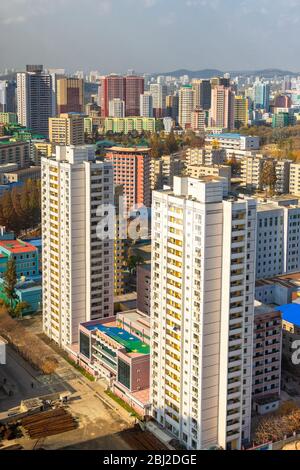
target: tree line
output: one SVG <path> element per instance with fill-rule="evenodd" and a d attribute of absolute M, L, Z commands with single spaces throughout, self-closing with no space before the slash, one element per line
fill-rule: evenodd
<path fill-rule="evenodd" d="M 41 222 L 41 184 L 40 180 L 32 180 L 28 179 L 23 186 L 15 186 L 11 191 L 7 190 L 0 196 L 0 225 L 6 226 L 7 230 L 11 230 L 18 234 L 23 230 L 36 227 Z"/>

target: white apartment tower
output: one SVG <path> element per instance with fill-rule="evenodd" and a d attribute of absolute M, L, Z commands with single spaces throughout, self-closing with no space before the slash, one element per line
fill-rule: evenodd
<path fill-rule="evenodd" d="M 42 66 L 27 66 L 27 72 L 22 72 L 17 74 L 17 99 L 18 121 L 19 123 L 35 132 L 48 136 L 49 130 L 48 122 L 53 112 L 52 91 L 52 76 L 49 74 L 44 72 Z"/>
<path fill-rule="evenodd" d="M 60 346 L 67 347 L 78 341 L 78 324 L 82 322 L 112 316 L 113 312 L 114 261 L 114 240 L 103 237 L 108 228 L 99 223 L 106 214 L 108 204 L 114 205 L 113 169 L 110 162 L 95 162 L 94 146 L 57 146 L 55 158 L 42 158 L 42 225 L 43 247 L 43 331 Z"/>
<path fill-rule="evenodd" d="M 140 95 L 140 114 L 142 117 L 146 117 L 149 118 L 153 117 L 153 98 L 151 93 L 149 92 L 144 92 L 144 94 Z"/>
<path fill-rule="evenodd" d="M 152 287 L 151 310 L 152 327 L 151 394 L 153 417 L 189 449 L 204 449 L 214 445 L 229 449 L 241 449 L 242 441 L 250 438 L 252 370 L 252 344 L 254 309 L 256 202 L 252 199 L 238 200 L 223 200 L 223 184 L 218 178 L 206 177 L 199 179 L 174 177 L 174 191 L 153 191 L 152 262 Z"/>
<path fill-rule="evenodd" d="M 109 115 L 110 117 L 119 118 L 124 118 L 125 116 L 125 101 L 118 98 L 112 99 L 114 100 L 109 101 Z"/>
<path fill-rule="evenodd" d="M 300 207 L 298 199 L 286 199 L 271 200 L 267 202 L 259 203 L 257 207 L 257 239 L 256 262 L 256 278 L 270 278 L 279 275 L 297 272 L 300 270 Z"/>
<path fill-rule="evenodd" d="M 186 85 L 181 87 L 179 91 L 179 122 L 180 126 L 184 129 L 191 128 L 192 124 L 192 115 L 194 110 L 195 96 L 195 91 L 191 85 Z"/>

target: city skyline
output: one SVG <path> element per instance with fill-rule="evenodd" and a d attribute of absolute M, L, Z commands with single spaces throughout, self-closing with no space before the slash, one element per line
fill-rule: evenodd
<path fill-rule="evenodd" d="M 140 72 L 165 72 L 175 70 L 182 67 L 193 70 L 204 68 L 219 68 L 225 70 L 247 70 L 271 68 L 282 68 L 297 72 L 295 58 L 297 54 L 297 35 L 300 18 L 300 3 L 294 0 L 265 0 L 261 1 L 253 0 L 145 0 L 87 0 L 83 8 L 80 0 L 55 0 L 50 3 L 43 0 L 13 0 L 1 7 L 0 22 L 0 42 L 6 46 L 0 49 L 3 62 L 7 67 L 22 68 L 25 63 L 46 63 L 52 67 L 64 66 L 68 69 L 98 69 L 104 73 L 111 71 L 122 72 L 131 67 Z M 9 32 L 10 41 L 6 39 Z M 243 40 L 237 41 L 240 36 Z M 55 23 L 55 36 L 53 27 Z M 113 41 L 109 40 L 111 34 Z"/>

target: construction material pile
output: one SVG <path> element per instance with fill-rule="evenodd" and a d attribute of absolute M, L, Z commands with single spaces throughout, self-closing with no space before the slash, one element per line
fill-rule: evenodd
<path fill-rule="evenodd" d="M 62 433 L 76 429 L 78 425 L 76 421 L 72 416 L 72 415 L 62 408 L 43 412 L 25 418 L 21 420 L 21 425 L 32 439 L 38 439 Z"/>
<path fill-rule="evenodd" d="M 126 430 L 121 434 L 122 438 L 132 449 L 137 450 L 167 450 L 168 448 L 161 442 L 151 433 L 147 431 L 142 431 L 137 424 L 134 428 Z"/>

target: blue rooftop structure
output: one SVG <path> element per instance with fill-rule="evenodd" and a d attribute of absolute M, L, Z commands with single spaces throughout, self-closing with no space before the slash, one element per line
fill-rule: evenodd
<path fill-rule="evenodd" d="M 300 304 L 294 303 L 283 305 L 277 308 L 274 310 L 282 312 L 282 319 L 286 321 L 299 327 L 300 327 Z"/>
<path fill-rule="evenodd" d="M 218 138 L 227 139 L 237 139 L 237 140 L 241 138 L 241 134 L 222 133 L 220 134 L 209 134 L 208 136 L 209 138 L 213 138 L 218 139 Z"/>
<path fill-rule="evenodd" d="M 116 327 L 106 326 L 100 323 L 95 325 L 84 325 L 89 331 L 98 330 L 104 333 L 112 339 L 116 341 L 126 348 L 130 352 L 145 354 L 150 354 L 150 346 L 144 343 L 137 337 L 133 335 L 125 330 L 121 328 Z"/>

